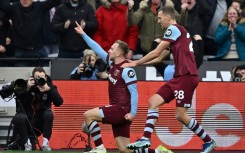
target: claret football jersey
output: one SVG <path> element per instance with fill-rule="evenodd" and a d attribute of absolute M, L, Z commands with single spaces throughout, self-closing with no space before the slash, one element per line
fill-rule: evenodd
<path fill-rule="evenodd" d="M 131 96 L 129 91 L 127 87 L 129 85 L 137 82 L 136 74 L 133 68 L 122 68 L 121 65 L 127 61 L 123 61 L 125 62 L 118 64 L 111 63 L 109 72 L 109 76 L 108 80 L 109 84 L 109 90 L 110 104 L 115 104 L 123 106 L 130 106 L 131 102 L 130 103 L 131 98 L 130 98 Z"/>
<path fill-rule="evenodd" d="M 194 54 L 192 41 L 190 35 L 185 28 L 177 24 L 173 25 L 170 25 L 165 32 L 163 38 L 164 41 L 166 41 L 170 42 L 170 50 L 173 56 L 175 67 L 175 71 L 174 76 L 184 75 L 185 74 L 198 75 L 198 72 L 196 66 Z"/>

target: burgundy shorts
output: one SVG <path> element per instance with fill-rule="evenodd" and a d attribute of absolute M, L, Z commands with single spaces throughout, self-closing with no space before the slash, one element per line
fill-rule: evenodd
<path fill-rule="evenodd" d="M 194 75 L 186 74 L 186 75 L 175 77 L 162 86 L 157 92 L 158 96 L 159 95 L 163 98 L 166 103 L 168 103 L 175 98 L 176 100 L 176 105 L 177 107 L 181 107 L 190 108 L 192 104 L 192 98 L 195 90 L 199 82 L 199 77 Z"/>
<path fill-rule="evenodd" d="M 125 119 L 124 116 L 128 113 L 129 113 L 125 108 L 117 105 L 109 105 L 98 108 L 102 110 L 104 114 L 104 118 L 102 118 L 102 123 L 109 124 L 113 125 L 112 126 L 112 130 L 113 130 L 114 137 L 116 137 L 120 136 L 130 138 L 130 126 L 132 122 Z"/>

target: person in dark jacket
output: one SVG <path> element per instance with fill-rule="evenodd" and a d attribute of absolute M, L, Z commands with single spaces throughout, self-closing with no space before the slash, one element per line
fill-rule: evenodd
<path fill-rule="evenodd" d="M 203 19 L 209 9 L 207 6 L 205 0 L 181 0 L 181 6 L 180 10 L 178 10 L 181 15 L 181 17 L 180 24 L 186 28 L 190 34 L 193 43 L 193 47 L 195 56 L 195 60 L 198 68 L 200 67 L 203 61 L 204 49 L 204 43 L 203 38 L 204 34 L 203 32 L 204 30 L 202 17 Z"/>
<path fill-rule="evenodd" d="M 59 51 L 58 58 L 81 58 L 85 49 L 89 49 L 89 48 L 85 42 L 80 37 L 76 32 L 74 29 L 76 25 L 75 26 L 75 21 L 76 21 L 81 24 L 84 29 L 88 34 L 88 35 L 92 36 L 93 32 L 97 29 L 97 21 L 95 15 L 94 9 L 92 7 L 88 2 L 87 4 L 87 0 L 68 0 L 63 3 L 58 7 L 57 8 L 54 16 L 51 23 L 53 31 L 57 34 L 58 34 L 58 45 Z"/>
<path fill-rule="evenodd" d="M 8 56 L 7 55 L 6 50 L 7 52 L 6 44 L 6 40 L 8 32 L 10 28 L 10 23 L 9 23 L 7 15 L 4 12 L 0 11 L 0 58 L 4 58 Z"/>
<path fill-rule="evenodd" d="M 18 2 L 14 2 L 12 3 L 8 0 L 0 0 L 0 9 L 6 12 L 10 15 L 12 20 L 13 36 L 13 44 L 15 48 L 15 57 L 26 58 L 36 58 L 47 57 L 47 53 L 46 53 L 44 48 L 43 47 L 43 24 L 45 12 L 58 5 L 61 3 L 61 0 L 50 0 L 39 2 L 41 1 L 25 0 L 21 0 Z"/>
<path fill-rule="evenodd" d="M 215 30 L 216 32 L 217 28 L 229 6 L 231 5 L 232 1 L 233 0 L 205 0 L 203 4 L 201 5 L 207 5 L 204 7 L 208 8 L 208 9 L 205 16 L 202 18 L 203 22 L 204 32 L 204 39 L 203 37 L 204 43 L 204 54 L 207 55 L 215 55 L 218 47 L 218 45 L 214 40 Z"/>
<path fill-rule="evenodd" d="M 43 134 L 43 138 L 42 149 L 44 151 L 51 151 L 49 144 L 49 140 L 51 136 L 52 132 L 53 122 L 54 116 L 51 107 L 52 104 L 59 106 L 63 104 L 63 99 L 59 93 L 56 86 L 52 82 L 51 77 L 47 75 L 42 67 L 35 67 L 32 73 L 32 77 L 29 78 L 27 82 L 27 91 L 20 94 L 16 96 L 17 102 L 16 104 L 17 112 L 13 119 L 15 137 L 18 134 L 20 139 L 16 140 L 19 146 L 23 146 L 26 151 L 31 151 L 33 146 L 32 147 L 31 141 L 34 135 L 32 129 L 37 137 Z"/>

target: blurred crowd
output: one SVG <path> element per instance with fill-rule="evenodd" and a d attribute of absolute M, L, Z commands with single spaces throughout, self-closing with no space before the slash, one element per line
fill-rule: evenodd
<path fill-rule="evenodd" d="M 122 40 L 128 44 L 130 48 L 127 58 L 132 59 L 140 58 L 146 54 L 160 43 L 164 32 L 157 20 L 157 12 L 160 7 L 169 5 L 175 8 L 177 22 L 188 30 L 193 42 L 193 48 L 198 69 L 204 60 L 224 60 L 245 61 L 245 25 L 244 0 L 0 0 L 0 58 L 12 57 L 19 58 L 43 58 L 47 57 L 64 58 L 83 58 L 85 50 L 90 49 L 84 41 L 74 30 L 76 20 L 83 28 L 84 31 L 98 43 L 104 50 L 108 51 L 111 45 L 117 40 Z M 26 66 L 23 63 L 18 66 Z"/>

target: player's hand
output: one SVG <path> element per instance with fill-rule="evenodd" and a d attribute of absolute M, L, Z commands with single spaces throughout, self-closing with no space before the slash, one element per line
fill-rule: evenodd
<path fill-rule="evenodd" d="M 137 61 L 127 60 L 129 63 L 124 63 L 121 67 L 125 68 L 128 67 L 133 67 L 137 66 Z"/>
<path fill-rule="evenodd" d="M 77 27 L 73 28 L 75 29 L 77 33 L 81 35 L 85 33 L 83 30 L 82 26 L 79 24 L 78 23 L 76 20 L 75 24 L 76 22 Z"/>
<path fill-rule="evenodd" d="M 133 121 L 134 117 L 135 116 L 133 116 L 129 113 L 128 113 L 124 116 L 126 120 Z"/>

